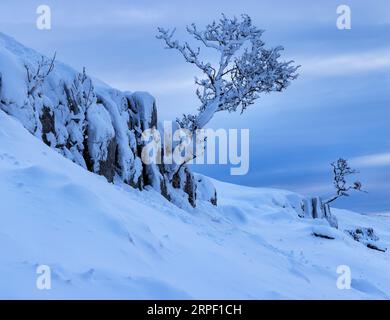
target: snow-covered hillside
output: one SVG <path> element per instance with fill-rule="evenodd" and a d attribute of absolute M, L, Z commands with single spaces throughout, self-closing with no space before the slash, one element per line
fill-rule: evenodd
<path fill-rule="evenodd" d="M 150 156 L 149 162 L 142 161 L 142 150 L 149 141 L 142 135 L 149 130 L 159 131 L 162 137 L 162 125 L 158 120 L 158 113 L 155 99 L 148 92 L 124 92 L 110 87 L 99 80 L 90 78 L 85 68 L 79 72 L 57 60 L 55 55 L 51 58 L 46 57 L 31 49 L 24 46 L 11 37 L 0 33 L 0 109 L 19 120 L 27 130 L 53 149 L 82 167 L 105 177 L 110 183 L 115 179 L 142 190 L 144 187 L 151 186 L 169 200 L 182 207 L 189 205 L 195 207 L 199 198 L 205 198 L 216 204 L 215 190 L 203 182 L 196 182 L 194 176 L 187 165 L 160 163 L 158 153 Z M 153 137 L 163 151 L 163 141 Z M 203 189 L 202 195 L 196 193 L 199 185 L 199 190 Z M 210 194 L 204 194 L 206 190 L 212 191 Z M 177 124 L 173 121 L 172 126 L 177 128 Z"/>
<path fill-rule="evenodd" d="M 152 188 L 140 191 L 125 184 L 109 184 L 104 177 L 91 173 L 67 159 L 32 135 L 14 118 L 0 110 L 0 298 L 204 298 L 275 299 L 292 298 L 390 298 L 390 253 L 371 250 L 342 231 L 353 226 L 373 227 L 382 246 L 390 247 L 390 217 L 366 216 L 342 210 L 333 210 L 339 221 L 339 230 L 331 228 L 325 219 L 299 219 L 297 211 L 301 196 L 287 191 L 249 188 L 214 181 L 219 195 L 217 208 L 208 202 L 200 202 L 196 208 L 180 209 L 168 201 Z M 336 286 L 337 275 L 336 268 L 340 265 L 348 265 L 352 272 L 352 289 L 339 291 Z M 37 268 L 40 264 L 49 265 L 52 273 L 51 290 L 38 290 L 36 286 Z M 333 236 L 332 240 L 313 236 L 313 232 Z"/>

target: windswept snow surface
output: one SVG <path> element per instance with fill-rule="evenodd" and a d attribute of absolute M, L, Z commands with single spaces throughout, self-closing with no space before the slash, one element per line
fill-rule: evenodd
<path fill-rule="evenodd" d="M 248 188 L 214 181 L 218 192 L 218 208 L 204 202 L 191 211 L 183 211 L 167 201 L 152 189 L 141 192 L 124 185 L 109 184 L 104 178 L 84 170 L 45 145 L 25 130 L 19 122 L 0 110 L 0 298 L 33 298 L 43 299 L 70 298 L 171 299 L 175 298 L 276 299 L 307 299 L 326 298 L 365 299 L 369 298 L 390 299 L 389 253 L 371 250 L 350 238 L 342 230 L 351 226 L 373 227 L 384 246 L 390 248 L 390 217 L 365 216 L 342 210 L 334 210 L 339 219 L 340 231 L 330 228 L 325 221 L 298 218 L 294 207 L 301 197 L 293 193 L 281 190 Z M 348 290 L 337 290 L 336 282 L 338 275 L 335 269 L 340 265 L 350 266 L 352 274 L 352 288 Z M 38 290 L 36 286 L 38 265 L 48 265 L 51 269 L 52 282 L 50 290 Z M 335 239 L 329 240 L 312 236 L 313 231 L 318 229 L 333 235 Z"/>

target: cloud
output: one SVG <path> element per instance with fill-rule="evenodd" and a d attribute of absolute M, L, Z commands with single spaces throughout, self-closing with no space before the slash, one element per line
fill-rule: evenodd
<path fill-rule="evenodd" d="M 165 15 L 160 11 L 159 11 L 148 9 L 129 8 L 125 9 L 122 8 L 121 10 L 117 10 L 113 12 L 113 15 L 122 22 L 126 22 L 130 24 L 137 23 L 148 23 L 157 21 L 161 19 Z"/>
<path fill-rule="evenodd" d="M 92 27 L 101 27 L 105 28 L 114 27 L 124 27 L 138 25 L 148 25 L 153 24 L 162 19 L 166 18 L 165 13 L 161 10 L 154 9 L 147 7 L 128 7 L 121 7 L 120 9 L 116 6 L 107 6 L 107 4 L 96 5 L 94 8 L 88 7 L 83 3 L 79 2 L 76 7 L 64 5 L 52 6 L 53 22 L 57 26 L 77 28 Z M 84 14 L 88 10 L 90 14 Z"/>
<path fill-rule="evenodd" d="M 136 91 L 141 90 L 146 90 L 154 94 L 164 94 L 171 93 L 173 94 L 181 90 L 193 88 L 195 87 L 194 80 L 190 79 L 171 79 L 152 79 L 148 81 L 124 81 L 108 80 L 111 86 L 118 89 L 126 91 L 127 90 Z"/>
<path fill-rule="evenodd" d="M 319 182 L 316 183 L 312 182 L 314 183 L 293 184 L 287 184 L 283 187 L 286 189 L 291 190 L 300 194 L 307 196 L 313 196 L 321 194 L 328 194 L 332 192 L 333 191 L 331 182 L 327 183 L 323 183 Z"/>
<path fill-rule="evenodd" d="M 385 48 L 385 49 L 363 52 L 327 56 L 305 57 L 296 60 L 302 62 L 302 67 L 301 71 L 302 73 L 318 75 L 339 75 L 363 72 L 379 70 L 386 68 L 390 68 L 390 48 Z"/>
<path fill-rule="evenodd" d="M 350 159 L 351 166 L 352 165 L 362 167 L 375 167 L 390 166 L 390 153 L 377 153 L 379 154 L 374 154 L 357 157 Z"/>

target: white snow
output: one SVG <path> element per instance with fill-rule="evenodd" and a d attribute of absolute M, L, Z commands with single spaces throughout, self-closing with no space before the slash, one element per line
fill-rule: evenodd
<path fill-rule="evenodd" d="M 0 46 L 0 64 L 1 92 L 1 99 L 9 103 L 13 103 L 23 105 L 25 101 L 24 100 L 27 95 L 26 80 L 26 72 L 21 65 L 20 61 L 18 61 L 16 57 Z"/>
<path fill-rule="evenodd" d="M 108 184 L 106 179 L 85 170 L 48 147 L 32 135 L 16 120 L 0 110 L 0 298 L 117 298 L 124 299 L 156 298 L 161 299 L 180 298 L 257 299 L 316 298 L 339 299 L 390 299 L 389 251 L 384 253 L 369 249 L 363 244 L 355 241 L 342 230 L 358 226 L 373 227 L 385 247 L 390 248 L 390 218 L 386 216 L 366 216 L 343 210 L 333 210 L 339 220 L 339 230 L 331 229 L 334 241 L 313 236 L 313 231 L 326 232 L 330 230 L 325 221 L 299 218 L 296 210 L 302 197 L 284 190 L 250 188 L 212 180 L 218 192 L 218 208 L 202 201 L 196 209 L 181 210 L 167 201 L 153 189 L 141 192 L 126 185 Z M 42 264 L 51 267 L 52 281 L 51 290 L 38 290 L 36 286 L 37 267 Z M 340 265 L 350 266 L 352 274 L 352 289 L 340 290 L 336 287 L 337 276 L 336 269 Z"/>
<path fill-rule="evenodd" d="M 111 119 L 109 114 L 102 104 L 92 104 L 89 108 L 87 113 L 88 125 L 89 146 L 88 147 L 92 159 L 95 159 L 93 172 L 99 172 L 100 168 L 100 161 L 107 161 L 107 156 L 108 145 L 115 135 L 114 129 L 111 123 Z"/>
<path fill-rule="evenodd" d="M 128 182 L 132 180 L 136 181 L 140 175 L 138 171 L 138 176 L 134 176 L 136 170 L 133 165 L 134 163 L 135 157 L 132 151 L 129 147 L 131 143 L 130 142 L 128 134 L 128 113 L 121 113 L 121 110 L 118 109 L 118 104 L 113 101 L 121 98 L 125 95 L 113 89 L 108 91 L 98 91 L 97 94 L 99 99 L 100 99 L 110 115 L 112 124 L 114 128 L 116 137 L 116 141 L 118 144 L 118 161 L 120 166 L 121 172 L 121 176 L 123 180 Z"/>
<path fill-rule="evenodd" d="M 208 177 L 199 174 L 195 174 L 195 179 L 197 182 L 201 182 L 197 185 L 197 189 L 196 191 L 198 199 L 201 199 L 206 201 L 210 200 L 210 198 L 214 197 L 215 189 L 214 185 Z"/>
<path fill-rule="evenodd" d="M 139 91 L 127 96 L 129 97 L 129 98 L 133 103 L 133 104 L 137 106 L 140 111 L 140 115 L 139 116 L 141 123 L 141 128 L 145 130 L 145 129 L 150 128 L 152 123 L 152 119 L 153 109 L 155 105 L 155 98 L 148 93 L 146 92 L 139 92 Z"/>

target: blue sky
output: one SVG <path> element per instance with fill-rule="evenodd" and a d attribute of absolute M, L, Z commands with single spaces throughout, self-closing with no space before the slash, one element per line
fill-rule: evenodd
<path fill-rule="evenodd" d="M 184 112 L 194 111 L 197 106 L 193 81 L 196 71 L 173 51 L 164 50 L 162 44 L 155 37 L 157 26 L 178 27 L 177 37 L 186 37 L 182 31 L 187 23 L 196 22 L 200 27 L 219 17 L 221 12 L 230 15 L 250 14 L 255 24 L 265 30 L 264 38 L 269 46 L 284 45 L 286 59 L 292 58 L 302 65 L 299 78 L 285 92 L 264 96 L 243 115 L 221 113 L 209 124 L 213 127 L 250 128 L 251 150 L 250 173 L 245 176 L 229 176 L 229 166 L 201 166 L 196 170 L 222 180 L 254 186 L 266 186 L 290 189 L 308 195 L 329 195 L 332 191 L 330 163 L 340 157 L 346 157 L 360 172 L 359 177 L 368 192 L 338 202 L 337 206 L 368 212 L 390 212 L 390 3 L 386 0 L 360 1 L 356 0 L 290 1 L 285 0 L 261 1 L 180 1 L 128 1 L 122 0 L 68 1 L 62 0 L 42 1 L 2 0 L 0 4 L 0 31 L 10 35 L 26 45 L 49 55 L 57 51 L 58 59 L 78 69 L 86 66 L 89 73 L 120 89 L 149 91 L 157 98 L 160 120 L 172 119 Z M 52 31 L 39 31 L 35 26 L 37 5 L 48 4 L 52 10 Z M 352 30 L 338 30 L 336 26 L 336 7 L 341 4 L 350 5 L 352 12 Z"/>

